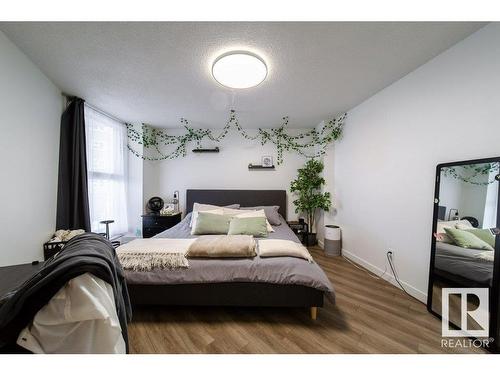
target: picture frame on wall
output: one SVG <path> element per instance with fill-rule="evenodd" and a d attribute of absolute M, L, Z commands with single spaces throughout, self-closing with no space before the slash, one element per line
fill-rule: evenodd
<path fill-rule="evenodd" d="M 271 156 L 269 156 L 265 155 L 267 156 L 262 156 L 261 161 L 261 165 L 264 167 L 272 167 L 273 165 L 273 157 Z"/>

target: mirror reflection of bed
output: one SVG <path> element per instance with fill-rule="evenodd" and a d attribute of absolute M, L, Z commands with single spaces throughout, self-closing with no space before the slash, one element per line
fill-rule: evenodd
<path fill-rule="evenodd" d="M 432 290 L 432 311 L 441 316 L 442 289 L 453 287 L 476 287 L 492 289 L 494 270 L 495 246 L 497 232 L 498 189 L 499 162 L 488 161 L 481 163 L 458 163 L 454 165 L 447 164 L 438 169 L 437 181 L 438 185 L 436 189 L 435 230 L 433 234 L 435 241 L 434 264 L 431 270 Z M 456 296 L 450 296 L 450 321 L 459 327 L 461 318 L 460 299 Z M 469 310 L 473 310 L 477 303 L 472 299 L 467 301 Z M 478 325 L 469 318 L 470 328 Z"/>

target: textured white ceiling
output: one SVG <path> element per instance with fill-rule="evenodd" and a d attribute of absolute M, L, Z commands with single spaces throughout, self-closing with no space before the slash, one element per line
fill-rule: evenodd
<path fill-rule="evenodd" d="M 231 107 L 238 111 L 242 126 L 249 128 L 277 126 L 284 115 L 290 116 L 290 127 L 311 127 L 323 120 L 350 109 L 378 91 L 395 81 L 483 26 L 483 23 L 193 23 L 78 23 L 0 23 L 0 29 L 36 63 L 40 68 L 63 92 L 82 97 L 91 104 L 123 120 L 144 122 L 163 127 L 179 127 L 179 117 L 186 117 L 194 126 L 218 128 L 224 125 Z M 231 50 L 247 50 L 258 54 L 265 60 L 269 70 L 268 78 L 256 88 L 232 91 L 219 85 L 211 76 L 211 65 L 215 58 Z"/>

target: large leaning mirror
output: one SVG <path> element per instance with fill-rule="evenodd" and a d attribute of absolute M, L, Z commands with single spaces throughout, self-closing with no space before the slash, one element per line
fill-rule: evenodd
<path fill-rule="evenodd" d="M 431 260 L 427 308 L 442 319 L 443 339 L 449 340 L 443 344 L 456 345 L 482 345 L 489 350 L 498 352 L 500 339 L 498 326 L 499 320 L 498 304 L 500 247 L 499 234 L 500 211 L 499 202 L 500 158 L 484 159 L 442 164 L 437 166 L 432 234 Z"/>

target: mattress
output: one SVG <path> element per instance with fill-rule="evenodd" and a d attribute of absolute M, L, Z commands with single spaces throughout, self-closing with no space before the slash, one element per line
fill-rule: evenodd
<path fill-rule="evenodd" d="M 477 255 L 484 252 L 484 250 L 470 249 L 463 248 L 455 245 L 442 242 L 436 242 L 435 263 L 435 269 L 444 271 L 449 274 L 458 276 L 465 279 L 481 284 L 491 285 L 493 273 L 493 262 L 478 258 Z"/>
<path fill-rule="evenodd" d="M 153 270 L 147 272 L 125 271 L 127 284 L 153 285 L 176 284 L 223 283 L 245 282 L 266 283 L 288 285 L 300 285 L 324 291 L 327 297 L 334 300 L 334 288 L 324 272 L 315 262 L 311 263 L 303 259 L 291 257 L 278 257 L 262 258 L 257 255 L 253 258 L 209 259 L 189 259 L 189 268 Z M 191 212 L 177 225 L 159 234 L 154 238 L 192 238 L 197 237 L 190 234 L 191 228 L 189 227 Z M 280 226 L 272 226 L 275 231 L 269 234 L 268 239 L 283 239 L 301 243 L 282 217 Z"/>

